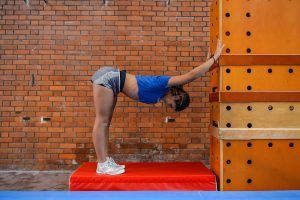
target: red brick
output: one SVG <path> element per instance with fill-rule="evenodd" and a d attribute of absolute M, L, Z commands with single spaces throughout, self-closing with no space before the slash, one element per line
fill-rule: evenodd
<path fill-rule="evenodd" d="M 64 91 L 65 90 L 65 86 L 50 86 L 50 90 L 54 90 L 57 91 L 58 90 L 59 91 L 63 90 Z"/>
<path fill-rule="evenodd" d="M 24 99 L 26 101 L 40 101 L 41 97 L 39 96 L 25 96 Z"/>
<path fill-rule="evenodd" d="M 60 154 L 59 157 L 61 159 L 75 159 L 76 158 L 76 154 Z"/>
<path fill-rule="evenodd" d="M 66 144 L 62 143 L 61 145 L 60 143 L 60 148 L 76 148 L 76 144 Z"/>
<path fill-rule="evenodd" d="M 32 169 L 41 169 L 72 168 L 72 160 L 80 158 L 79 164 L 90 156 L 94 157 L 92 138 L 93 121 L 95 116 L 90 78 L 100 66 L 115 66 L 134 74 L 153 75 L 179 75 L 204 62 L 209 41 L 209 2 L 191 1 L 171 2 L 172 6 L 168 6 L 162 1 L 125 1 L 108 2 L 110 9 L 95 10 L 94 2 L 80 1 L 53 1 L 50 7 L 43 7 L 38 2 L 31 2 L 35 10 L 19 9 L 24 7 L 23 3 L 11 1 L 8 5 L 3 5 L 0 13 L 6 13 L 1 21 L 0 59 L 0 93 L 1 137 L 0 152 L 3 148 L 14 147 L 1 154 L 1 165 L 12 166 L 20 169 L 25 166 Z M 135 102 L 122 94 L 119 95 L 117 106 L 113 116 L 110 137 L 112 144 L 124 144 L 122 149 L 112 153 L 122 153 L 122 159 L 127 160 L 138 153 L 142 156 L 157 144 L 166 149 L 176 148 L 181 150 L 175 156 L 162 155 L 154 161 L 162 161 L 175 159 L 197 161 L 208 157 L 207 148 L 208 139 L 209 111 L 208 97 L 209 87 L 209 73 L 204 77 L 186 87 L 192 97 L 192 104 L 182 113 L 176 113 L 164 108 L 162 104 L 150 105 Z M 176 117 L 176 122 L 167 124 L 163 122 L 166 116 Z M 39 123 L 42 116 L 51 117 L 48 123 Z M 31 116 L 30 122 L 22 122 L 22 116 Z M 31 86 L 32 74 L 35 75 L 35 85 Z M 76 152 L 79 146 L 84 149 L 84 153 Z M 198 148 L 205 149 L 200 152 L 196 152 Z"/>
<path fill-rule="evenodd" d="M 56 127 L 49 127 L 48 130 L 50 132 L 58 133 L 59 132 L 64 132 L 64 128 Z"/>
<path fill-rule="evenodd" d="M 52 102 L 53 102 L 57 101 L 62 102 L 66 101 L 66 98 L 64 97 L 49 97 L 49 101 Z"/>

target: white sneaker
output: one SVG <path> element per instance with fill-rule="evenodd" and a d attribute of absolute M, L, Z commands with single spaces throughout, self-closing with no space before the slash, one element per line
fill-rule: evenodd
<path fill-rule="evenodd" d="M 97 166 L 97 170 L 95 171 L 99 174 L 101 174 L 116 175 L 121 174 L 125 172 L 124 168 L 123 168 L 119 166 L 112 165 L 111 162 L 107 159 L 106 161 L 102 163 L 98 163 Z"/>
<path fill-rule="evenodd" d="M 107 157 L 108 162 L 110 162 L 110 164 L 117 167 L 121 167 L 121 168 L 125 169 L 125 165 L 120 165 L 116 163 L 112 157 Z"/>

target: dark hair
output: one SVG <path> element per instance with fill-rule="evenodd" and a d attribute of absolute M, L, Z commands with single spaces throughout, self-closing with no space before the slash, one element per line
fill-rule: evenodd
<path fill-rule="evenodd" d="M 173 96 L 179 96 L 180 98 L 179 100 L 175 100 L 175 102 L 176 106 L 175 111 L 181 111 L 188 107 L 190 102 L 190 98 L 188 93 L 184 90 L 182 86 L 172 86 L 170 89 Z"/>

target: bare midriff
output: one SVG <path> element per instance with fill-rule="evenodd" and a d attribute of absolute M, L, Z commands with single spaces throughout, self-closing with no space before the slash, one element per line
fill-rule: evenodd
<path fill-rule="evenodd" d="M 122 92 L 129 97 L 133 99 L 138 100 L 138 88 L 137 81 L 135 75 L 133 75 L 126 73 L 126 77 L 124 85 L 123 90 Z"/>

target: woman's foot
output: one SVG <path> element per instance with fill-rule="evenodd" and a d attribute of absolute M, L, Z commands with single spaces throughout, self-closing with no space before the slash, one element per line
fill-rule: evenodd
<path fill-rule="evenodd" d="M 125 169 L 125 165 L 120 165 L 116 163 L 112 157 L 108 157 L 106 158 L 111 164 L 112 165 L 119 167 L 123 167 L 121 168 Z"/>
<path fill-rule="evenodd" d="M 110 159 L 107 159 L 106 161 L 102 163 L 98 163 L 97 166 L 97 170 L 95 171 L 99 174 L 101 174 L 116 175 L 124 173 L 125 171 L 124 167 L 115 165 L 112 163 Z"/>

